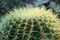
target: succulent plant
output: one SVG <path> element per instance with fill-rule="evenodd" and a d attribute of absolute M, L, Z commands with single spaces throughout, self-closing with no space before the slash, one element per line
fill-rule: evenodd
<path fill-rule="evenodd" d="M 49 0 L 26 0 L 27 2 L 26 6 L 31 7 L 31 6 L 35 6 L 36 7 L 41 6 L 46 4 L 46 6 L 49 2 Z"/>
<path fill-rule="evenodd" d="M 50 2 L 49 8 L 53 9 L 56 13 L 60 13 L 60 7 L 57 3 L 56 5 L 56 2 Z"/>
<path fill-rule="evenodd" d="M 60 22 L 58 18 L 57 19 L 55 14 L 52 14 L 54 13 L 50 10 L 51 9 L 47 10 L 43 7 L 41 8 L 35 7 L 29 8 L 28 7 L 24 8 L 14 9 L 14 11 L 10 11 L 9 13 L 11 14 L 6 14 L 4 18 L 0 19 L 2 20 L 0 23 L 0 40 L 45 40 L 43 39 L 47 40 L 51 40 L 56 39 L 51 36 L 53 36 L 52 33 L 53 35 L 52 31 L 54 31 L 55 34 L 55 31 L 54 30 L 60 31 L 59 28 L 60 30 L 60 24 L 59 26 Z"/>

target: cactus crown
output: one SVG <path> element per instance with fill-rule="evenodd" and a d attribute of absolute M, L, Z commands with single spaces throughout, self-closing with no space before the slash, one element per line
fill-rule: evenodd
<path fill-rule="evenodd" d="M 11 11 L 10 14 L 6 14 L 4 18 L 0 19 L 3 21 L 0 23 L 0 28 L 1 26 L 0 30 L 3 26 L 2 32 L 3 31 L 2 35 L 3 34 L 5 35 L 3 36 L 5 40 L 8 40 L 6 39 L 11 40 L 9 39 L 14 40 L 39 40 L 42 38 L 40 37 L 44 35 L 42 35 L 45 31 L 45 33 L 50 29 L 53 30 L 59 30 L 60 27 L 58 26 L 60 26 L 60 22 L 59 19 L 56 18 L 56 14 L 55 16 L 51 10 L 46 10 L 46 9 L 42 7 L 42 8 L 35 7 L 34 9 L 34 7 L 30 8 L 27 7 L 27 8 L 14 9 L 14 11 Z M 48 28 L 49 28 L 49 29 L 45 29 Z M 58 28 L 58 27 L 59 27 L 59 28 Z"/>
<path fill-rule="evenodd" d="M 47 10 L 43 7 L 41 8 L 36 7 L 34 8 L 35 7 L 29 8 L 28 7 L 24 8 L 14 9 L 14 11 L 10 11 L 9 13 L 11 13 L 4 16 L 6 18 L 1 19 L 3 22 L 2 23 L 9 20 L 17 19 L 21 18 L 19 19 L 29 19 L 38 18 L 36 19 L 41 18 L 43 19 L 41 20 L 46 19 L 49 21 L 50 20 L 57 22 L 58 21 L 59 23 L 59 19 L 56 18 L 57 15 L 52 14 L 54 13 L 50 10 L 51 9 Z"/>
<path fill-rule="evenodd" d="M 11 14 L 9 15 L 12 15 L 17 18 L 18 17 L 22 19 L 26 19 L 31 18 L 29 19 L 33 18 L 46 17 L 50 17 L 48 16 L 52 17 L 55 17 L 56 19 L 56 15 L 53 15 L 53 12 L 50 10 L 46 10 L 46 9 L 42 7 L 43 8 L 37 8 L 39 7 L 33 8 L 35 7 L 29 8 L 28 7 L 26 8 L 14 9 L 14 12 L 10 12 Z"/>

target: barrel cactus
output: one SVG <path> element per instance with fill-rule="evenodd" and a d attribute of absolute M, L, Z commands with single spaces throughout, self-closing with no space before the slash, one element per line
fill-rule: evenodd
<path fill-rule="evenodd" d="M 54 38 L 56 37 L 53 36 L 53 33 L 55 33 L 55 31 L 60 31 L 59 29 L 60 29 L 59 25 L 60 27 L 59 23 L 60 25 L 60 23 L 59 19 L 55 17 L 58 15 L 52 14 L 54 13 L 50 10 L 51 9 L 47 10 L 43 7 L 41 8 L 35 7 L 29 8 L 28 7 L 24 8 L 14 9 L 14 11 L 10 11 L 9 13 L 11 14 L 7 14 L 3 17 L 5 18 L 0 19 L 2 20 L 0 23 L 0 40 L 57 40 L 55 39 L 59 37 Z"/>

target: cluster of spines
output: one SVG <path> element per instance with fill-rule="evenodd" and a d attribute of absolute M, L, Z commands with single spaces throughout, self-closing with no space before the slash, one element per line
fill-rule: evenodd
<path fill-rule="evenodd" d="M 39 23 L 43 20 L 36 19 L 32 19 L 26 20 L 27 19 L 23 20 L 22 19 L 18 20 L 15 20 L 15 23 L 14 23 L 10 21 L 9 25 L 6 25 L 6 28 L 4 34 L 5 32 L 5 38 L 9 40 L 37 40 L 44 39 L 44 33 L 51 33 L 50 32 L 50 31 L 48 27 L 42 25 L 42 23 Z M 51 34 L 49 34 L 50 36 L 51 36 Z M 48 29 L 48 32 L 47 31 Z M 50 38 L 51 38 L 51 37 L 50 37 Z"/>
<path fill-rule="evenodd" d="M 0 23 L 0 26 L 5 28 L 3 28 L 4 33 L 3 34 L 5 35 L 3 37 L 4 39 L 3 40 L 39 40 L 42 39 L 42 40 L 46 38 L 49 39 L 46 36 L 47 33 L 49 37 L 52 40 L 56 38 L 51 38 L 52 36 L 51 35 L 52 35 L 52 32 L 50 32 L 50 30 L 54 30 L 54 28 L 57 30 L 57 28 L 56 27 L 59 27 L 59 23 L 60 21 L 56 18 L 56 15 L 53 15 L 52 12 L 50 12 L 50 10 L 48 10 L 47 11 L 44 8 L 41 8 L 40 9 L 36 7 L 36 8 L 24 8 L 23 9 L 21 8 L 21 9 L 15 9 L 13 13 L 12 11 L 10 12 L 11 14 L 8 14 L 6 15 L 6 18 L 4 18 L 2 19 L 2 23 Z M 5 24 L 1 26 L 1 24 Z M 21 19 L 19 19 L 20 17 Z M 33 10 L 33 13 L 32 10 Z M 25 11 L 23 12 L 23 11 Z M 17 13 L 17 12 L 19 12 Z M 24 15 L 22 16 L 22 15 Z M 37 16 L 37 15 L 39 15 Z M 14 18 L 16 18 L 14 19 Z M 58 24 L 56 25 L 56 24 Z M 58 29 L 58 30 L 60 30 Z M 36 12 L 37 11 L 37 12 Z M 44 11 L 44 12 L 43 11 Z M 21 14 L 20 13 L 21 13 Z M 19 15 L 20 14 L 20 15 Z M 1 28 L 0 28 L 1 29 Z M 50 34 L 51 33 L 51 34 Z M 50 35 L 50 36 L 49 36 Z"/>

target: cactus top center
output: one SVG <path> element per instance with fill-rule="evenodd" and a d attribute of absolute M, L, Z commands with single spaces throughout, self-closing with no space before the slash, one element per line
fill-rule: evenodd
<path fill-rule="evenodd" d="M 33 8 L 35 7 L 29 8 L 28 7 L 26 8 L 14 9 L 14 13 L 12 10 L 9 15 L 10 15 L 16 18 L 27 19 L 29 19 L 30 17 L 30 19 L 42 17 L 52 17 L 57 15 L 51 15 L 53 14 L 51 10 L 46 10 L 44 7 L 40 8 L 37 7 Z"/>

